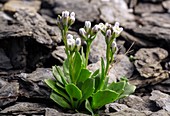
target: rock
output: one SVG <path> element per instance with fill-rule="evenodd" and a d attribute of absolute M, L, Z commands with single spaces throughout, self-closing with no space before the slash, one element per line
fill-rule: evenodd
<path fill-rule="evenodd" d="M 3 7 L 3 10 L 6 11 L 11 12 L 15 12 L 21 9 L 28 9 L 33 12 L 36 12 L 40 9 L 41 1 L 37 0 L 38 1 L 25 1 L 15 0 L 11 0 L 7 2 L 6 2 Z"/>
<path fill-rule="evenodd" d="M 165 50 L 161 48 L 143 48 L 138 51 L 137 52 L 135 55 L 135 65 L 137 69 L 141 76 L 142 76 L 146 78 L 157 77 L 165 73 L 166 75 L 166 71 L 163 71 L 162 67 L 160 63 L 160 62 L 168 56 L 168 52 Z M 167 78 L 168 75 L 165 76 L 164 79 Z"/>
<path fill-rule="evenodd" d="M 26 73 L 22 73 L 16 76 L 15 78 L 19 81 L 20 85 L 20 91 L 19 89 L 20 96 L 28 98 L 32 98 L 45 99 L 49 99 L 50 91 L 50 90 L 44 82 L 45 79 L 54 79 L 54 78 L 50 69 L 40 68 L 37 69 L 37 70 L 32 73 L 28 74 Z"/>
<path fill-rule="evenodd" d="M 64 0 L 55 0 L 54 5 L 55 5 L 54 12 L 56 15 L 61 14 L 62 11 L 67 10 L 71 12 L 72 12 L 72 11 L 76 13 L 76 19 L 79 21 L 83 22 L 87 20 L 92 21 L 99 20 L 99 12 L 97 8 L 97 7 L 94 6 L 87 1 L 83 0 L 70 0 L 72 1 Z"/>
<path fill-rule="evenodd" d="M 106 59 L 106 55 L 105 57 L 106 51 L 106 47 L 105 38 L 101 32 L 98 32 L 98 33 L 95 39 L 92 43 L 90 52 L 89 57 L 89 61 L 93 63 L 97 63 L 95 62 L 100 61 L 101 56 L 102 57 L 105 59 Z"/>
<path fill-rule="evenodd" d="M 113 113 L 109 113 L 106 115 L 113 116 L 169 116 L 170 114 L 170 113 L 164 110 L 160 110 L 156 112 L 146 111 L 139 111 L 134 109 L 128 108 L 127 109 L 117 112 Z"/>
<path fill-rule="evenodd" d="M 3 106 L 8 105 L 6 104 L 12 103 L 16 101 L 19 95 L 18 96 L 19 92 L 19 83 L 17 82 L 8 82 L 10 83 L 6 82 L 6 84 L 4 81 L 0 81 L 0 82 L 2 85 L 0 87 L 0 108 Z"/>
<path fill-rule="evenodd" d="M 125 31 L 124 30 L 121 34 L 122 37 L 126 40 L 132 44 L 134 43 L 134 46 L 141 47 L 150 47 L 157 46 L 155 45 L 151 42 L 142 38 L 141 36 L 141 38 L 137 37 L 134 36 L 129 33 L 128 33 Z"/>
<path fill-rule="evenodd" d="M 170 12 L 170 1 L 163 1 L 162 4 L 165 9 L 169 12 Z"/>
<path fill-rule="evenodd" d="M 152 13 L 148 14 L 139 19 L 140 21 L 141 23 L 142 21 L 142 25 L 147 26 L 147 25 L 159 27 L 160 29 L 164 28 L 163 29 L 165 28 L 166 29 L 170 28 L 170 20 L 169 22 L 170 15 L 167 13 Z"/>
<path fill-rule="evenodd" d="M 164 10 L 161 4 L 157 4 L 147 3 L 139 3 L 136 7 L 135 5 L 134 13 L 137 14 L 145 15 L 150 13 L 159 12 L 164 12 Z"/>
<path fill-rule="evenodd" d="M 159 3 L 165 0 L 140 0 L 143 2 L 150 2 L 155 3 Z"/>
<path fill-rule="evenodd" d="M 167 94 L 161 92 L 157 90 L 153 90 L 151 94 L 152 95 L 149 99 L 156 102 L 157 105 L 167 111 L 170 112 L 170 96 Z"/>
<path fill-rule="evenodd" d="M 57 49 L 53 51 L 52 54 L 53 57 L 58 60 L 62 63 L 64 62 L 64 61 L 67 57 L 67 56 L 64 49 L 66 47 L 64 46 L 59 46 L 55 48 Z"/>
<path fill-rule="evenodd" d="M 112 81 L 120 80 L 121 77 L 124 77 L 129 78 L 133 75 L 134 67 L 132 63 L 133 62 L 130 62 L 128 57 L 126 55 L 120 54 L 119 56 L 119 54 L 116 56 L 115 63 L 113 63 L 113 67 L 111 69 L 110 67 L 109 78 L 110 76 L 109 81 L 109 83 L 114 82 Z"/>
<path fill-rule="evenodd" d="M 140 28 L 134 28 L 133 31 L 135 36 L 139 37 L 144 38 L 153 42 L 153 43 L 157 43 L 158 44 L 159 42 L 159 46 L 163 46 L 167 45 L 168 46 L 170 42 L 170 29 L 168 28 L 161 28 L 161 27 L 146 25 L 148 26 L 144 26 Z"/>
<path fill-rule="evenodd" d="M 150 111 L 150 104 L 151 104 L 148 99 L 147 102 L 145 99 L 145 101 L 140 97 L 133 95 L 129 95 L 129 96 L 123 99 L 123 103 L 125 104 L 130 108 L 137 109 L 135 110 L 141 111 L 145 111 L 143 110 L 148 111 L 146 110 Z"/>
<path fill-rule="evenodd" d="M 6 55 L 3 49 L 0 48 L 0 69 L 3 69 L 8 70 L 13 68 L 11 64 L 10 60 Z"/>
<path fill-rule="evenodd" d="M 126 78 L 130 78 L 132 76 L 134 69 L 134 68 L 133 64 L 129 61 L 128 57 L 122 54 L 118 55 L 117 54 L 115 61 L 116 62 L 112 64 L 112 66 L 109 71 L 109 83 L 113 82 L 113 81 L 117 82 L 115 81 L 120 80 L 121 77 L 125 76 Z M 96 70 L 100 68 L 100 61 L 96 62 L 98 63 L 93 63 L 89 65 L 88 64 L 88 69 L 94 72 Z"/>
<path fill-rule="evenodd" d="M 43 107 L 43 106 L 37 103 L 32 103 L 24 102 L 20 102 L 12 106 L 8 107 L 1 111 L 0 112 L 1 113 L 5 114 L 6 112 L 6 114 L 10 113 L 14 115 L 22 114 L 25 113 L 23 114 L 28 114 L 41 113 L 44 108 Z"/>
<path fill-rule="evenodd" d="M 106 115 L 113 116 L 149 116 L 153 113 L 150 111 L 139 111 L 134 109 L 128 108 L 125 109 L 118 112 L 113 113 L 109 113 Z"/>
<path fill-rule="evenodd" d="M 106 107 L 105 111 L 107 113 L 108 113 L 116 111 L 117 112 L 128 108 L 129 107 L 123 104 L 115 103 L 111 103 L 104 106 Z"/>
<path fill-rule="evenodd" d="M 96 2 L 99 2 L 98 0 L 92 0 L 91 3 L 95 5 L 99 8 L 101 13 L 100 18 L 106 22 L 111 23 L 115 22 L 116 21 L 120 22 L 123 26 L 127 24 L 127 22 L 134 21 L 134 17 L 129 11 L 127 5 L 124 0 L 115 0 L 109 1 L 111 0 L 107 1 L 100 1 L 97 6 Z"/>

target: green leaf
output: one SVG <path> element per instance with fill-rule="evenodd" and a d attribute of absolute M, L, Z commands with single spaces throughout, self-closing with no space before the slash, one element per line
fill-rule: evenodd
<path fill-rule="evenodd" d="M 95 80 L 95 91 L 96 93 L 99 89 L 100 81 L 100 75 L 98 75 L 94 78 Z"/>
<path fill-rule="evenodd" d="M 71 83 L 69 84 L 67 84 L 65 88 L 70 97 L 75 99 L 80 100 L 82 97 L 82 93 L 80 89 L 75 85 Z"/>
<path fill-rule="evenodd" d="M 116 100 L 119 94 L 114 91 L 110 90 L 100 90 L 94 94 L 92 98 L 92 109 L 98 109 L 105 105 L 106 104 L 110 103 Z"/>
<path fill-rule="evenodd" d="M 77 82 L 83 82 L 89 78 L 91 74 L 91 72 L 87 69 L 82 69 L 78 78 Z"/>
<path fill-rule="evenodd" d="M 91 76 L 91 78 L 95 78 L 99 73 L 99 69 L 97 69 Z"/>
<path fill-rule="evenodd" d="M 94 87 L 95 85 L 95 80 L 90 78 L 86 80 L 83 84 L 81 88 L 82 93 L 83 97 L 82 97 L 81 101 L 83 101 L 91 96 L 95 89 Z"/>
<path fill-rule="evenodd" d="M 53 66 L 52 69 L 53 76 L 55 77 L 56 81 L 61 82 L 59 83 L 63 84 L 63 82 L 60 75 L 59 74 L 56 68 L 56 66 Z"/>
<path fill-rule="evenodd" d="M 85 55 L 83 49 L 83 48 L 82 46 L 81 51 L 82 63 L 82 68 L 87 68 L 85 67 L 86 61 Z"/>
<path fill-rule="evenodd" d="M 66 80 L 66 79 L 64 75 L 64 74 L 59 66 L 55 66 L 57 71 L 60 76 L 62 81 L 64 84 L 64 85 L 68 83 Z"/>
<path fill-rule="evenodd" d="M 75 84 L 79 76 L 80 72 L 82 68 L 82 60 L 80 54 L 76 51 L 73 58 L 72 65 L 70 66 L 71 68 L 71 73 L 70 71 L 71 74 L 73 84 L 74 82 Z"/>
<path fill-rule="evenodd" d="M 69 101 L 70 101 L 69 97 L 65 90 L 64 90 L 57 86 L 55 81 L 48 79 L 46 79 L 45 82 L 51 89 L 57 93 L 65 98 Z"/>
<path fill-rule="evenodd" d="M 133 85 L 128 82 L 126 82 L 126 84 L 124 88 L 124 92 L 118 97 L 120 98 L 122 98 L 126 97 L 132 93 L 134 93 L 134 92 L 136 88 L 137 87 Z"/>
<path fill-rule="evenodd" d="M 63 70 L 64 74 L 68 79 L 69 75 L 69 65 L 68 58 L 64 61 L 63 66 Z"/>
<path fill-rule="evenodd" d="M 71 107 L 69 103 L 67 103 L 66 99 L 65 99 L 57 94 L 58 93 L 52 92 L 50 96 L 50 98 L 54 101 L 59 105 L 64 108 L 71 109 Z"/>
<path fill-rule="evenodd" d="M 112 90 L 120 94 L 123 92 L 124 92 L 124 88 L 126 84 L 126 82 L 125 81 L 122 81 L 118 82 L 112 82 L 108 87 L 108 89 Z"/>
<path fill-rule="evenodd" d="M 92 115 L 93 116 L 94 116 L 94 114 L 91 106 L 89 101 L 88 100 L 87 98 L 85 102 L 85 107 Z"/>

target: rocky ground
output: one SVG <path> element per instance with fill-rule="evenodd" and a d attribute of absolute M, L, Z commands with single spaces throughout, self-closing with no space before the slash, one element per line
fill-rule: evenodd
<path fill-rule="evenodd" d="M 170 80 L 169 76 L 170 72 L 170 59 L 169 55 L 170 51 L 170 0 L 0 0 L 0 116 L 10 116 L 17 115 L 24 116 L 28 115 L 39 116 L 50 116 L 87 115 L 78 113 L 74 114 L 70 112 L 57 107 L 53 101 L 49 99 L 50 89 L 44 84 L 43 80 L 47 78 L 53 78 L 51 71 L 51 67 L 56 64 L 60 66 L 66 57 L 61 39 L 61 33 L 57 26 L 56 21 L 57 15 L 61 13 L 64 10 L 75 11 L 77 20 L 69 32 L 78 34 L 78 28 L 84 26 L 84 21 L 88 20 L 95 24 L 101 22 L 106 22 L 114 24 L 115 21 L 119 21 L 124 28 L 124 30 L 121 35 L 117 40 L 119 47 L 119 53 L 116 57 L 116 61 L 113 68 L 110 71 L 110 82 L 122 76 L 126 76 L 132 84 L 137 86 L 136 92 L 132 95 L 115 103 L 108 104 L 105 108 L 102 109 L 100 115 L 127 116 L 170 116 Z M 97 38 L 93 43 L 90 55 L 90 63 L 89 68 L 93 70 L 100 65 L 98 61 L 102 55 L 104 58 L 104 51 L 105 47 L 104 38 L 101 33 L 98 33 Z"/>

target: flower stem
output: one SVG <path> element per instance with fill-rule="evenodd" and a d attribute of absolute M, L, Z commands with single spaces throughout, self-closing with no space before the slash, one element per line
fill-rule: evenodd
<path fill-rule="evenodd" d="M 110 63 L 110 44 L 107 44 L 106 55 L 106 64 L 105 77 L 107 75 Z"/>
<path fill-rule="evenodd" d="M 89 54 L 90 52 L 91 42 L 87 42 L 86 53 L 86 62 L 85 67 L 87 67 L 88 63 Z"/>

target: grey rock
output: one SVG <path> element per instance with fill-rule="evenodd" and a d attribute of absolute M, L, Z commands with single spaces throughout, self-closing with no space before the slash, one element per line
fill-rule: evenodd
<path fill-rule="evenodd" d="M 133 63 L 129 61 L 129 59 L 126 55 L 120 54 L 121 55 L 117 55 L 115 61 L 115 63 L 113 63 L 111 69 L 110 67 L 109 78 L 110 76 L 109 81 L 109 83 L 114 82 L 112 81 L 120 80 L 121 77 L 125 76 L 126 78 L 130 78 L 133 74 L 134 68 Z"/>
<path fill-rule="evenodd" d="M 110 113 L 114 111 L 118 111 L 117 112 L 128 108 L 128 106 L 124 104 L 115 103 L 111 103 L 104 106 L 106 107 L 105 111 L 106 113 Z"/>
<path fill-rule="evenodd" d="M 55 6 L 54 11 L 56 14 L 61 14 L 62 11 L 67 10 L 71 12 L 72 12 L 72 11 L 76 13 L 76 19 L 82 22 L 86 21 L 87 20 L 92 21 L 99 20 L 99 12 L 97 8 L 97 7 L 94 6 L 87 1 L 83 0 L 70 0 L 72 1 L 64 0 L 55 0 L 54 2 Z"/>
<path fill-rule="evenodd" d="M 116 0 L 100 1 L 100 4 L 97 5 L 96 2 L 98 2 L 98 0 L 97 1 L 95 0 L 90 1 L 97 6 L 98 6 L 98 9 L 99 7 L 101 13 L 100 18 L 106 22 L 111 23 L 115 22 L 116 21 L 120 22 L 123 26 L 126 25 L 126 22 L 134 21 L 134 15 L 133 15 L 130 13 L 128 8 L 127 5 L 124 0 Z"/>
<path fill-rule="evenodd" d="M 170 1 L 166 0 L 168 1 L 163 1 L 162 4 L 165 9 L 169 11 L 167 12 L 170 12 Z"/>
<path fill-rule="evenodd" d="M 139 111 L 145 111 L 143 110 L 147 111 L 148 110 L 149 112 L 150 108 L 149 110 L 150 105 L 148 101 L 145 100 L 145 101 L 140 97 L 133 95 L 129 95 L 129 96 L 123 99 L 123 103 L 125 104 L 129 107 L 133 109 L 135 109 Z"/>
<path fill-rule="evenodd" d="M 26 115 L 27 113 L 30 114 L 43 112 L 41 110 L 45 109 L 42 107 L 44 106 L 37 103 L 33 103 L 23 102 L 19 102 L 14 105 L 6 108 L 1 111 L 0 112 L 1 113 L 12 113 L 13 115 L 25 113 Z"/>
<path fill-rule="evenodd" d="M 131 34 L 126 32 L 127 31 L 123 31 L 121 34 L 122 37 L 126 40 L 132 44 L 134 43 L 134 46 L 140 47 L 138 46 L 143 47 L 151 47 L 155 46 L 157 45 L 153 44 L 153 42 L 151 42 L 142 38 L 143 37 L 138 38 L 140 37 L 136 37 L 132 35 Z"/>
<path fill-rule="evenodd" d="M 6 55 L 3 49 L 0 48 L 0 69 L 4 69 L 8 70 L 12 68 L 13 68 L 10 62 L 10 60 Z"/>
<path fill-rule="evenodd" d="M 106 55 L 105 57 L 106 51 L 106 47 L 105 38 L 101 32 L 98 32 L 98 33 L 95 39 L 92 43 L 90 52 L 89 57 L 89 61 L 93 63 L 97 63 L 95 62 L 100 61 L 101 56 L 102 57 L 105 59 L 106 59 Z"/>
<path fill-rule="evenodd" d="M 3 7 L 4 12 L 5 11 L 12 12 L 16 12 L 17 10 L 24 9 L 28 9 L 33 12 L 36 12 L 40 9 L 41 1 L 37 0 L 38 1 L 22 1 L 16 0 L 18 1 L 11 0 L 7 2 L 6 2 Z"/>
<path fill-rule="evenodd" d="M 6 83 L 8 82 L 5 83 L 1 81 L 2 86 L 1 84 L 0 89 L 0 107 L 4 106 L 10 103 L 12 103 L 16 101 L 19 95 L 19 83 L 18 82 L 14 82 Z"/>
<path fill-rule="evenodd" d="M 34 98 L 45 99 L 49 99 L 50 91 L 46 84 L 45 84 L 44 80 L 47 79 L 54 79 L 54 78 L 50 69 L 41 68 L 37 68 L 34 72 L 29 74 L 25 73 L 22 73 L 16 76 L 20 79 L 18 79 L 20 83 L 20 95 L 28 98 Z"/>
<path fill-rule="evenodd" d="M 157 4 L 147 3 L 139 3 L 136 7 L 135 5 L 134 13 L 143 15 L 155 12 L 164 12 L 164 10 L 161 4 Z"/>
<path fill-rule="evenodd" d="M 149 99 L 156 102 L 157 105 L 167 111 L 170 112 L 170 96 L 167 94 L 163 93 L 158 90 L 153 90 L 151 94 L 151 97 Z"/>
<path fill-rule="evenodd" d="M 170 28 L 170 20 L 169 22 L 170 15 L 167 13 L 151 13 L 149 14 L 148 14 L 139 19 L 140 21 L 141 23 L 142 21 L 142 25 L 146 26 L 149 25 L 158 27 L 162 29 L 163 28 L 168 28 L 166 29 Z"/>
<path fill-rule="evenodd" d="M 64 49 L 65 49 L 65 46 L 58 46 L 57 45 L 56 50 L 53 51 L 52 54 L 53 57 L 58 60 L 62 63 L 63 63 L 63 62 L 67 57 L 67 56 Z"/>
<path fill-rule="evenodd" d="M 141 76 L 145 77 L 146 78 L 157 77 L 161 75 L 161 74 L 165 72 L 166 71 L 163 71 L 162 67 L 160 63 L 160 62 L 168 56 L 168 52 L 165 50 L 161 48 L 143 48 L 139 50 L 135 55 L 135 65 L 137 69 Z M 165 78 L 167 78 L 166 76 Z"/>

